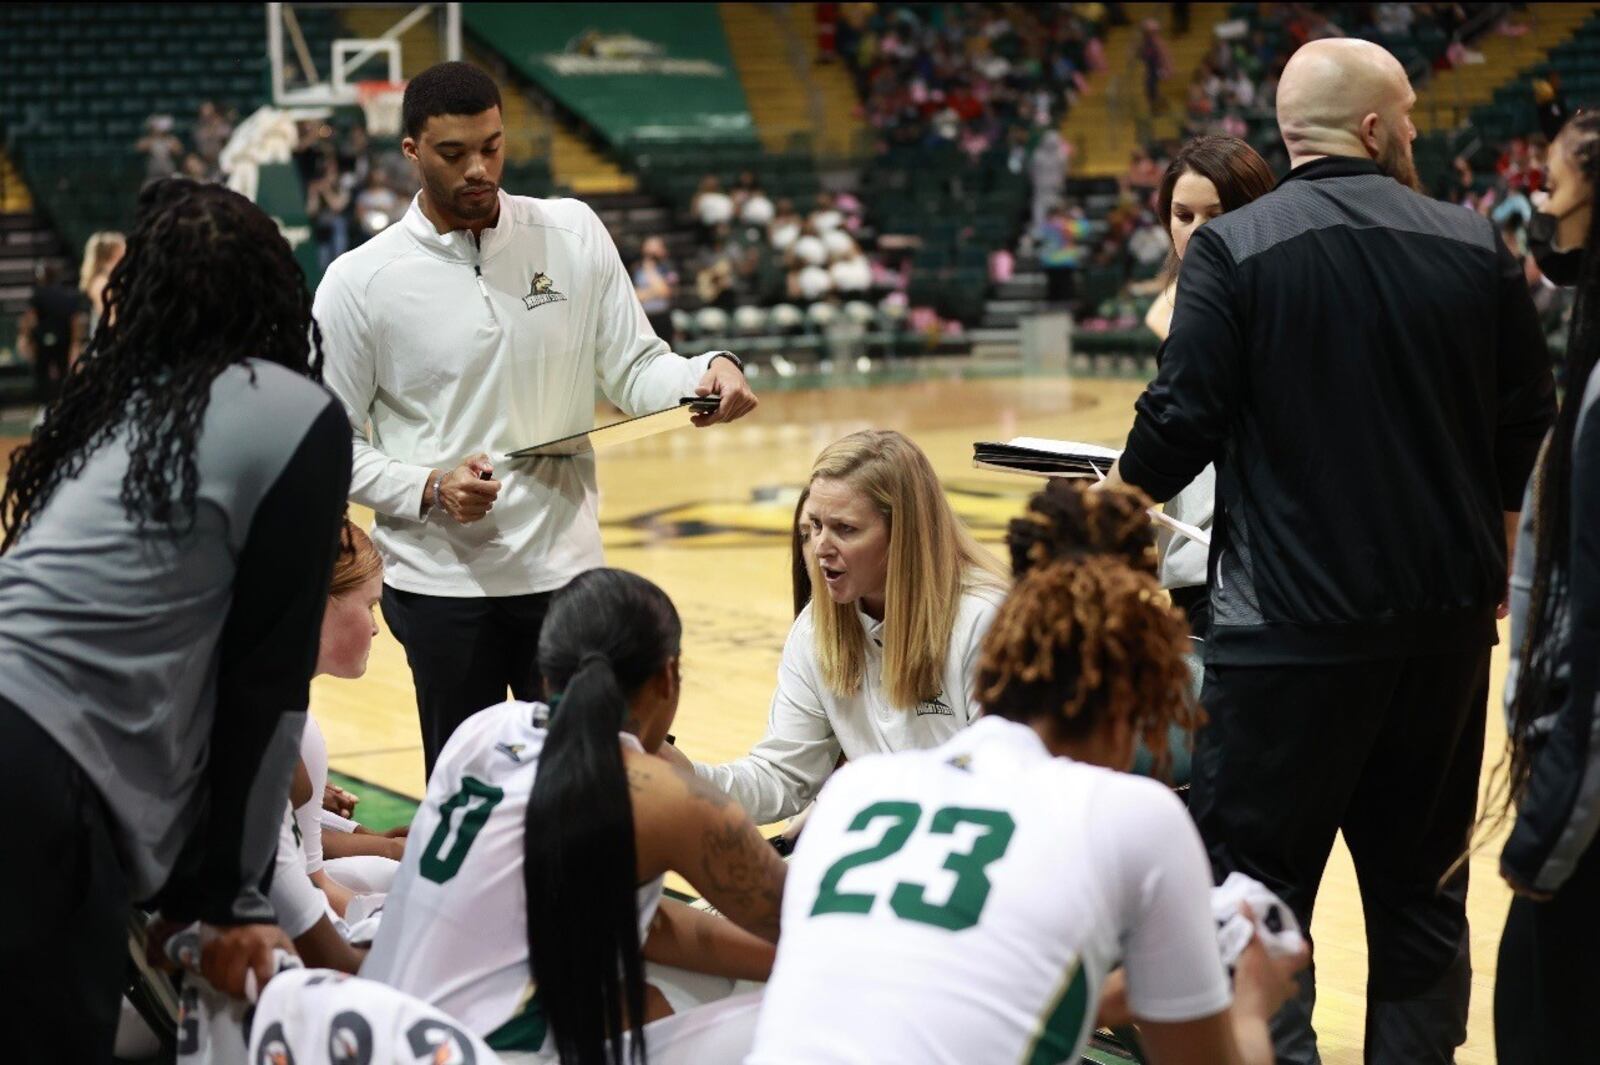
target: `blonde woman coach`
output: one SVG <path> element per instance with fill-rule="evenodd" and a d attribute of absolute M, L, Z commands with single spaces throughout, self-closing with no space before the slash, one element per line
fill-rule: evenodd
<path fill-rule="evenodd" d="M 808 486 L 809 570 L 814 596 L 796 620 L 785 643 L 766 735 L 745 758 L 719 765 L 695 765 L 696 774 L 729 792 L 759 824 L 795 814 L 810 802 L 841 758 L 937 746 L 971 722 L 979 710 L 971 692 L 980 644 L 1004 595 L 1006 580 L 1002 567 L 956 519 L 926 456 L 910 439 L 895 431 L 863 431 L 848 436 L 825 449 L 815 463 Z"/>

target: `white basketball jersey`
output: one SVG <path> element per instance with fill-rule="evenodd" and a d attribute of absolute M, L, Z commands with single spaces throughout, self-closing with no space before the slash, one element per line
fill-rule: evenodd
<path fill-rule="evenodd" d="M 490 1049 L 439 1010 L 384 985 L 329 970 L 297 970 L 276 976 L 265 988 L 252 1022 L 249 1055 L 228 1060 L 254 1065 L 496 1065 L 502 1060 Z"/>
<path fill-rule="evenodd" d="M 509 701 L 474 714 L 458 728 L 441 753 L 411 827 L 400 868 L 386 902 L 382 925 L 360 975 L 399 989 L 446 1012 L 498 1050 L 539 1050 L 545 1042 L 546 1024 L 535 1003 L 528 955 L 523 865 L 525 812 L 546 733 L 533 722 L 536 704 Z M 659 879 L 638 889 L 640 942 L 659 904 L 663 882 Z M 637 740 L 624 734 L 620 741 L 637 749 Z"/>
<path fill-rule="evenodd" d="M 937 749 L 868 758 L 844 767 L 824 788 L 789 866 L 776 967 L 762 1008 L 751 1065 L 846 1063 L 949 1065 L 1074 1062 L 1091 1029 L 1103 980 L 1120 959 L 1127 963 L 1135 1015 L 1150 1020 L 1185 1020 L 1217 1013 L 1229 1004 L 1230 990 L 1218 956 L 1209 904 L 1210 875 L 1198 837 L 1179 801 L 1160 784 L 1051 756 L 1032 728 L 987 717 Z"/>

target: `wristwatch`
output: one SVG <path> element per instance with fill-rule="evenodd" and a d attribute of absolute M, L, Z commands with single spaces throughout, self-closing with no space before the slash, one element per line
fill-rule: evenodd
<path fill-rule="evenodd" d="M 720 358 L 725 358 L 732 362 L 742 373 L 743 369 L 742 360 L 731 351 L 721 350 L 712 353 L 707 365 L 709 369 L 710 364 Z"/>

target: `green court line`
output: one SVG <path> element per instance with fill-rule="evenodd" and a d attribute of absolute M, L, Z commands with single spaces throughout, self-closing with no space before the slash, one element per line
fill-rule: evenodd
<path fill-rule="evenodd" d="M 417 800 L 368 781 L 339 772 L 329 770 L 328 781 L 360 797 L 355 813 L 356 820 L 369 829 L 380 832 L 411 823 L 418 805 Z"/>

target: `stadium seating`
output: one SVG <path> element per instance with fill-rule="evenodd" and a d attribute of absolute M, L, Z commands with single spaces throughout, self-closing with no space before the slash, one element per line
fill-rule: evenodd
<path fill-rule="evenodd" d="M 0 132 L 45 215 L 51 219 L 69 247 L 78 247 L 96 229 L 126 227 L 134 195 L 144 175 L 144 160 L 133 148 L 150 114 L 171 114 L 176 134 L 186 135 L 203 100 L 247 114 L 268 100 L 265 15 L 258 4 L 27 4 L 0 5 L 0 93 Z M 338 28 L 331 12 L 304 9 L 299 21 L 313 56 L 325 56 Z"/>

